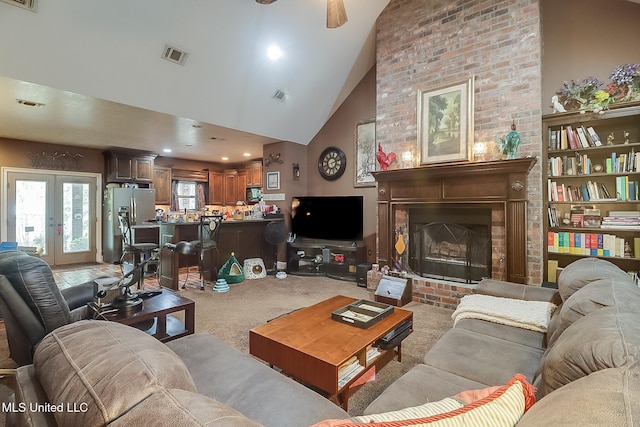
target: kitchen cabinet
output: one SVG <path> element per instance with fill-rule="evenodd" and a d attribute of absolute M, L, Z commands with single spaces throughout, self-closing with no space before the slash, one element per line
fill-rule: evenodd
<path fill-rule="evenodd" d="M 152 183 L 153 179 L 154 163 L 155 155 L 148 155 L 131 152 L 110 151 L 105 153 L 107 182 L 127 182 Z"/>
<path fill-rule="evenodd" d="M 209 171 L 209 195 L 208 204 L 213 205 L 224 205 L 223 182 L 223 173 L 220 171 Z"/>
<path fill-rule="evenodd" d="M 571 112 L 543 116 L 543 159 L 546 163 L 543 173 L 545 186 L 544 205 L 548 218 L 545 222 L 544 235 L 547 241 L 543 246 L 545 277 L 549 282 L 555 282 L 557 270 L 582 257 L 593 256 L 605 259 L 630 272 L 640 272 L 640 259 L 633 255 L 640 253 L 640 222 L 640 201 L 638 195 L 640 184 L 640 103 L 626 106 L 614 106 L 602 114 Z"/>
<path fill-rule="evenodd" d="M 248 179 L 247 170 L 238 170 L 237 187 L 237 194 L 236 201 L 242 201 L 246 203 L 246 191 Z"/>
<path fill-rule="evenodd" d="M 166 167 L 155 166 L 153 176 L 153 186 L 156 190 L 155 195 L 155 200 L 156 204 L 169 205 L 171 202 L 171 169 Z"/>
<path fill-rule="evenodd" d="M 247 174 L 247 187 L 262 187 L 262 162 L 258 161 L 254 161 L 256 162 L 251 162 L 247 164 L 246 168 Z"/>
<path fill-rule="evenodd" d="M 233 169 L 223 171 L 223 205 L 235 205 L 237 200 L 238 190 L 238 171 Z"/>

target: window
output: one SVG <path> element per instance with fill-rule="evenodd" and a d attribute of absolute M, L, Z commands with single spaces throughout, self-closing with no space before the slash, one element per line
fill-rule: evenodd
<path fill-rule="evenodd" d="M 197 191 L 197 186 L 196 182 L 192 181 L 178 181 L 177 185 L 177 189 L 178 209 L 181 210 L 187 209 L 190 210 L 195 210 L 197 207 L 197 201 L 196 197 Z"/>

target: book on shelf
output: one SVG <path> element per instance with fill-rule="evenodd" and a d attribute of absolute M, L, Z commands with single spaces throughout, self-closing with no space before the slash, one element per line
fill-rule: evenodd
<path fill-rule="evenodd" d="M 576 131 L 578 136 L 578 138 L 583 148 L 584 147 L 589 147 L 593 145 L 588 142 L 587 135 L 585 131 L 584 127 L 580 126 L 581 127 L 576 127 Z"/>
<path fill-rule="evenodd" d="M 601 146 L 602 144 L 601 140 L 599 136 L 596 132 L 592 126 L 586 128 L 587 132 L 591 139 L 594 143 L 594 146 Z"/>
<path fill-rule="evenodd" d="M 548 263 L 547 270 L 547 281 L 553 283 L 557 282 L 557 277 L 558 261 L 556 260 L 548 260 L 547 263 Z"/>

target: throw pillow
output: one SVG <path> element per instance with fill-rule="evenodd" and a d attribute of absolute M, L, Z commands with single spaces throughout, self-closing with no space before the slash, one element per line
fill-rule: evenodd
<path fill-rule="evenodd" d="M 357 417 L 351 420 L 326 420 L 311 427 L 360 427 L 365 424 L 372 427 L 396 427 L 405 426 L 454 427 L 483 426 L 490 427 L 515 426 L 521 417 L 535 402 L 534 387 L 526 381 L 523 375 L 517 373 L 506 385 L 499 387 L 490 387 L 489 389 L 462 393 L 452 398 L 447 398 L 435 403 L 422 405 L 423 410 L 432 404 L 435 412 L 440 405 L 455 404 L 454 402 L 461 402 L 466 398 L 472 399 L 490 393 L 478 400 L 472 401 L 461 407 L 450 411 L 419 418 L 400 419 L 385 421 L 376 421 L 404 411 L 396 411 L 389 413 Z M 411 414 L 415 408 L 409 408 L 407 414 Z"/>

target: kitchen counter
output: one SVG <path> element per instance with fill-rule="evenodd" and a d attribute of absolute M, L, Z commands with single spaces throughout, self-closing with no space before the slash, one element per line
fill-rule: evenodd
<path fill-rule="evenodd" d="M 261 258 L 267 269 L 271 269 L 276 260 L 277 247 L 266 241 L 265 236 L 266 225 L 272 221 L 283 221 L 283 218 L 266 219 L 224 220 L 221 224 L 217 240 L 218 250 L 214 252 L 211 260 L 205 260 L 205 264 L 214 262 L 215 277 L 205 277 L 206 280 L 213 281 L 217 278 L 217 271 L 233 252 L 242 266 L 247 258 Z M 194 255 L 180 255 L 162 246 L 166 243 L 176 243 L 180 241 L 187 241 L 198 240 L 198 230 L 199 222 L 189 222 L 179 223 L 160 223 L 160 245 L 162 249 L 161 254 L 159 278 L 162 286 L 172 289 L 178 289 L 178 272 L 181 267 L 198 266 L 198 258 Z M 205 267 L 205 274 L 210 269 Z"/>

